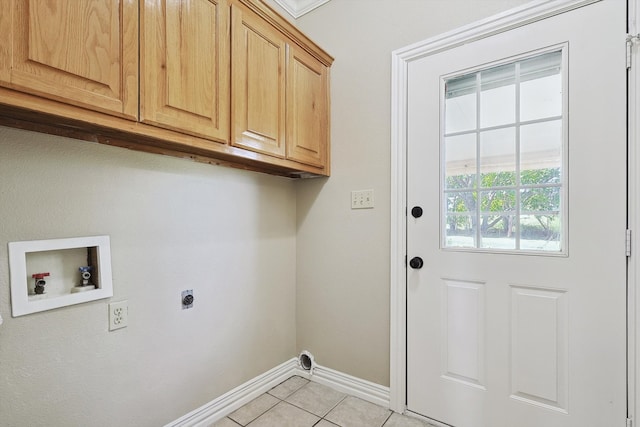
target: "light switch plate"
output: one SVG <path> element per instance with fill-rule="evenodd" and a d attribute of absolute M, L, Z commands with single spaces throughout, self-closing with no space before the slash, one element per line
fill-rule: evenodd
<path fill-rule="evenodd" d="M 355 190 L 351 192 L 351 209 L 370 209 L 374 207 L 374 189 L 369 189 L 367 190 Z"/>

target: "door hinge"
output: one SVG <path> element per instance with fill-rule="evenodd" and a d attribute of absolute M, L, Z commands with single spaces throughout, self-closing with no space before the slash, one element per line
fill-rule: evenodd
<path fill-rule="evenodd" d="M 627 257 L 630 257 L 632 248 L 631 245 L 631 241 L 632 233 L 630 229 L 627 229 L 626 232 L 626 248 L 625 252 Z"/>
<path fill-rule="evenodd" d="M 640 41 L 640 34 L 633 35 L 629 34 L 627 34 L 626 41 L 626 65 L 627 69 L 630 69 L 632 65 L 632 49 L 634 44 Z"/>

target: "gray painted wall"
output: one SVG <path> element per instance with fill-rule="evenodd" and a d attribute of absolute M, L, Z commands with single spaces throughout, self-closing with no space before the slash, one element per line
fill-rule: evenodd
<path fill-rule="evenodd" d="M 0 311 L 5 323 L 0 326 L 0 426 L 160 426 L 176 419 L 246 381 L 295 356 L 295 182 L 285 179 L 12 129 L 0 128 Z M 129 327 L 108 333 L 108 299 L 15 318 L 10 316 L 7 242 L 96 235 L 110 234 L 114 293 L 113 301 L 129 300 Z M 182 311 L 179 297 L 183 289 L 194 289 L 194 308 Z"/>
<path fill-rule="evenodd" d="M 319 364 L 383 385 L 389 385 L 389 314 L 390 300 L 389 271 L 390 207 L 390 104 L 391 54 L 394 50 L 505 10 L 526 2 L 522 0 L 333 0 L 297 20 L 297 26 L 335 57 L 331 73 L 332 175 L 330 179 L 301 182 L 297 188 L 298 222 L 297 245 L 297 347 L 312 352 Z M 350 210 L 350 190 L 375 189 L 375 206 L 374 210 Z"/>

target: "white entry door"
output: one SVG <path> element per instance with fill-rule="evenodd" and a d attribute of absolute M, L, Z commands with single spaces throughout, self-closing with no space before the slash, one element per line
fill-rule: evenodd
<path fill-rule="evenodd" d="M 407 178 L 407 318 L 407 405 L 409 410 L 454 427 L 623 427 L 626 420 L 626 119 L 625 0 L 604 0 L 418 59 L 408 64 Z"/>

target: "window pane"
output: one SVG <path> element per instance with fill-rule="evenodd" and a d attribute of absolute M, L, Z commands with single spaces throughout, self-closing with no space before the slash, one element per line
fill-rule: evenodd
<path fill-rule="evenodd" d="M 480 248 L 512 249 L 516 249 L 516 241 L 514 231 L 516 224 L 515 218 L 516 198 L 516 190 L 491 190 L 491 191 L 481 191 L 481 221 L 480 225 L 481 243 Z"/>
<path fill-rule="evenodd" d="M 563 86 L 562 51 L 543 54 L 493 67 L 446 81 L 443 141 L 444 179 L 442 184 L 445 247 L 558 252 L 562 250 L 565 197 L 564 182 L 565 145 Z"/>
<path fill-rule="evenodd" d="M 521 179 L 522 185 L 533 184 L 556 183 L 561 182 L 562 151 L 562 124 L 561 120 L 555 120 L 553 121 L 545 122 L 522 126 L 520 130 L 520 159 Z"/>
<path fill-rule="evenodd" d="M 509 64 L 481 72 L 480 116 L 481 128 L 510 124 L 515 123 L 515 101 L 516 97 L 515 76 L 515 64 Z"/>
<path fill-rule="evenodd" d="M 516 184 L 515 174 L 516 168 L 516 155 L 515 128 L 512 127 L 490 131 L 480 133 L 480 161 L 481 183 L 481 187 L 509 186 Z"/>
<path fill-rule="evenodd" d="M 520 197 L 521 213 L 526 214 L 546 214 L 550 213 L 558 215 L 560 208 L 560 199 L 561 201 L 560 187 L 545 187 L 543 188 L 530 188 L 522 189 Z"/>
<path fill-rule="evenodd" d="M 476 225 L 476 208 L 477 192 L 452 192 L 446 194 L 446 207 L 445 246 L 450 247 L 475 247 Z"/>
<path fill-rule="evenodd" d="M 446 206 L 447 212 L 451 213 L 468 214 L 474 215 L 476 210 L 476 192 L 451 192 L 446 195 Z"/>
<path fill-rule="evenodd" d="M 481 213 L 494 213 L 498 214 L 507 213 L 514 211 L 516 207 L 516 194 L 515 190 L 493 190 L 489 191 L 481 191 Z"/>
<path fill-rule="evenodd" d="M 481 248 L 508 249 L 516 249 L 516 242 L 514 230 L 516 221 L 514 215 L 482 215 L 481 234 Z"/>
<path fill-rule="evenodd" d="M 445 108 L 445 133 L 448 134 L 456 132 L 467 131 L 476 129 L 477 106 L 476 95 L 476 75 L 468 75 L 446 81 Z"/>
<path fill-rule="evenodd" d="M 475 239 L 475 214 L 458 215 L 456 214 L 450 214 L 446 216 L 445 245 L 447 247 L 471 248 L 476 247 Z"/>
<path fill-rule="evenodd" d="M 476 188 L 476 176 L 477 170 L 476 160 L 477 156 L 476 141 L 476 133 L 445 138 L 445 165 L 446 189 L 457 188 Z"/>
<path fill-rule="evenodd" d="M 520 121 L 526 121 L 558 116 L 562 115 L 562 88 L 561 65 L 561 52 L 554 52 L 547 54 L 538 56 L 522 62 L 520 66 L 521 81 L 520 88 Z"/>
<path fill-rule="evenodd" d="M 561 223 L 559 215 L 521 215 L 520 220 L 520 250 L 547 251 L 561 251 Z"/>

